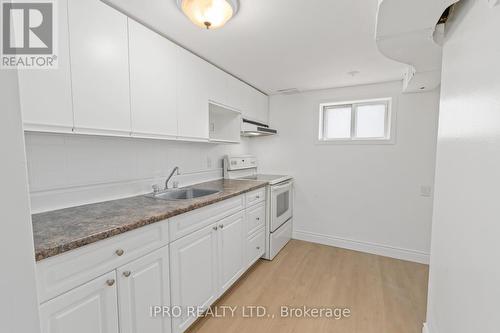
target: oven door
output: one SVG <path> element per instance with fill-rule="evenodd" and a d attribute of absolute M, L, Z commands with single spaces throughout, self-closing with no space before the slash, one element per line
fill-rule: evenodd
<path fill-rule="evenodd" d="M 270 228 L 270 232 L 273 232 L 286 222 L 286 221 L 292 217 L 293 199 L 292 195 L 293 187 L 293 181 L 288 181 L 275 185 L 271 186 L 271 211 Z"/>

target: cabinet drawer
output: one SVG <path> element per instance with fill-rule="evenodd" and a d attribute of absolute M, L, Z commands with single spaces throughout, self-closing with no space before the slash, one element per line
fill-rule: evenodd
<path fill-rule="evenodd" d="M 247 267 L 251 266 L 254 263 L 264 254 L 265 250 L 265 228 L 263 228 L 253 236 L 248 237 L 247 242 Z"/>
<path fill-rule="evenodd" d="M 250 235 L 265 225 L 266 217 L 266 209 L 265 202 L 262 202 L 247 209 L 247 234 Z"/>
<path fill-rule="evenodd" d="M 266 187 L 250 192 L 246 194 L 246 207 L 249 207 L 258 203 L 261 202 L 265 201 L 266 191 Z"/>
<path fill-rule="evenodd" d="M 174 217 L 169 220 L 170 242 L 174 241 L 213 223 L 244 209 L 244 196 L 240 195 L 239 197 L 232 198 L 183 214 Z"/>
<path fill-rule="evenodd" d="M 37 281 L 39 298 L 41 303 L 85 283 L 130 261 L 168 244 L 168 225 L 165 221 L 150 225 L 103 240 L 41 261 L 36 264 Z"/>

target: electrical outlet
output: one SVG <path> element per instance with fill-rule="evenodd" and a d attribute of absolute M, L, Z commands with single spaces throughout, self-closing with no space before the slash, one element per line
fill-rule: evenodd
<path fill-rule="evenodd" d="M 432 188 L 431 186 L 423 185 L 420 188 L 420 195 L 423 197 L 431 197 L 432 193 Z"/>

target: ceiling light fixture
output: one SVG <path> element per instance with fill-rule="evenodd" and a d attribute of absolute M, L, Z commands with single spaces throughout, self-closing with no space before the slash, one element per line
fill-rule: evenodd
<path fill-rule="evenodd" d="M 221 27 L 237 13 L 239 6 L 238 0 L 176 0 L 178 6 L 187 17 L 195 24 L 200 27 L 208 29 L 213 29 Z"/>

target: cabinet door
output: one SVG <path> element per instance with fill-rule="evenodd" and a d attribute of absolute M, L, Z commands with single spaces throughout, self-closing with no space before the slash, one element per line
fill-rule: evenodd
<path fill-rule="evenodd" d="M 205 228 L 181 238 L 170 244 L 171 282 L 171 300 L 172 306 L 180 306 L 183 311 L 180 317 L 172 319 L 173 323 L 172 327 L 174 333 L 182 332 L 198 318 L 189 315 L 186 311 L 188 307 L 198 307 L 201 309 L 207 308 L 218 298 L 218 288 L 217 273 L 218 265 L 217 258 L 218 254 L 217 237 L 216 225 L 210 225 Z"/>
<path fill-rule="evenodd" d="M 210 64 L 182 48 L 178 48 L 178 61 L 177 80 L 178 86 L 177 90 L 178 112 L 178 136 L 182 138 L 189 139 L 207 141 L 209 136 L 209 114 L 208 91 L 208 73 Z"/>
<path fill-rule="evenodd" d="M 131 101 L 131 111 L 132 133 L 141 136 L 162 136 L 173 137 L 177 136 L 176 76 L 177 46 L 158 34 L 132 19 L 128 19 L 129 29 L 130 69 Z"/>
<path fill-rule="evenodd" d="M 218 68 L 214 66 L 210 65 L 208 69 L 208 77 L 209 81 L 208 90 L 209 95 L 208 96 L 209 100 L 216 103 L 224 105 L 229 106 L 228 99 L 227 94 L 228 96 L 227 83 L 229 74 L 226 73 Z"/>
<path fill-rule="evenodd" d="M 55 2 L 58 15 L 56 16 L 58 27 L 56 36 L 58 39 L 58 68 L 45 70 L 18 70 L 19 82 L 20 100 L 24 126 L 25 130 L 47 131 L 60 132 L 72 132 L 73 126 L 73 116 L 70 71 L 70 63 L 68 39 L 67 0 L 60 0 Z"/>
<path fill-rule="evenodd" d="M 266 124 L 268 123 L 268 97 L 257 90 L 250 86 L 246 85 L 243 94 L 243 100 L 244 105 L 242 110 L 244 118 L 260 122 Z"/>
<path fill-rule="evenodd" d="M 122 135 L 130 133 L 129 71 L 127 17 L 99 0 L 68 0 L 68 11 L 73 97 L 75 132 L 83 132 L 113 134 Z"/>
<path fill-rule="evenodd" d="M 44 303 L 40 307 L 40 315 L 41 319 L 42 333 L 87 333 L 91 332 L 108 333 L 118 333 L 117 288 L 116 290 L 115 273 L 114 271 L 92 281 Z"/>
<path fill-rule="evenodd" d="M 169 254 L 168 247 L 164 247 L 121 267 L 117 270 L 120 320 L 120 333 L 167 333 L 171 332 L 171 323 L 170 318 L 166 316 L 156 318 L 151 316 L 151 306 L 170 306 L 169 273 Z"/>
<path fill-rule="evenodd" d="M 253 115 L 257 121 L 267 124 L 269 123 L 268 117 L 269 103 L 268 96 L 254 89 L 253 91 L 252 104 L 254 106 L 253 111 Z"/>
<path fill-rule="evenodd" d="M 226 291 L 241 275 L 246 267 L 245 258 L 245 244 L 246 238 L 245 217 L 244 210 L 220 221 L 218 224 L 219 232 L 219 247 L 220 251 L 219 262 L 220 282 L 221 292 Z"/>
<path fill-rule="evenodd" d="M 242 112 L 244 111 L 245 99 L 245 83 L 239 80 L 232 76 L 228 75 L 226 84 L 227 88 L 227 96 L 228 106 L 229 106 Z"/>

